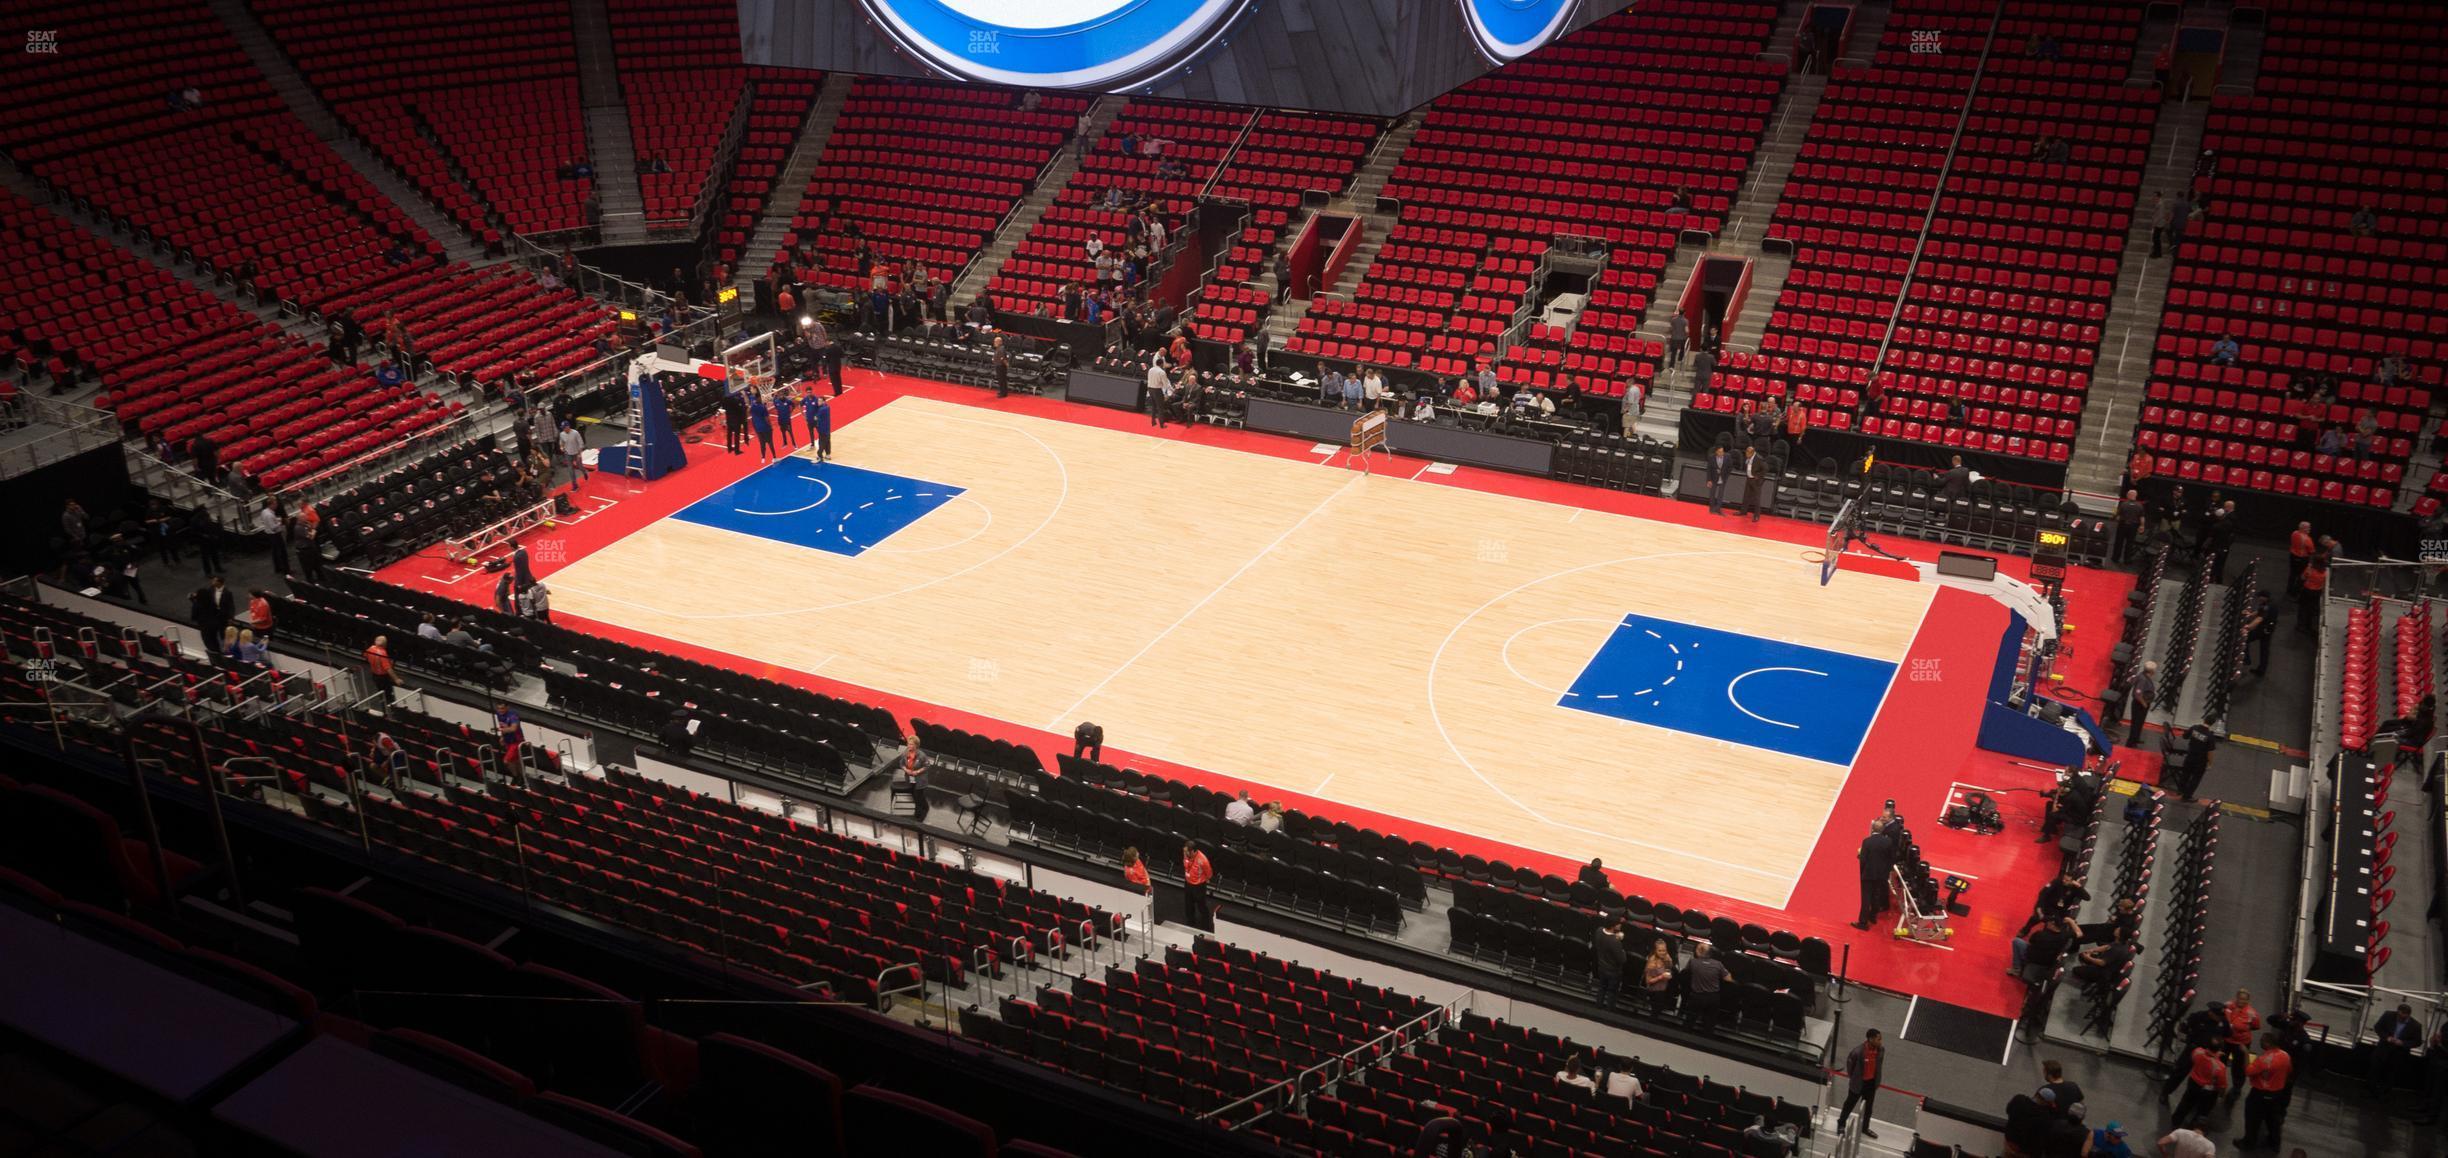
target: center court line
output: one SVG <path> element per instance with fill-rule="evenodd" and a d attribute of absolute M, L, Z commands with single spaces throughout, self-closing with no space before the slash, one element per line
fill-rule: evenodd
<path fill-rule="evenodd" d="M 1222 582 L 1192 605 L 1185 612 L 1066 708 L 1058 713 L 1044 727 L 1057 729 L 1081 707 L 1236 581 L 1310 521 L 1330 503 L 1366 476 L 1355 475 L 1323 498 L 1275 539 L 1255 553 Z"/>

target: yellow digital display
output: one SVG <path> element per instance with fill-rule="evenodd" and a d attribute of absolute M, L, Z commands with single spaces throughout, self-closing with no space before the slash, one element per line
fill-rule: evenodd
<path fill-rule="evenodd" d="M 2050 530 L 2042 530 L 2037 533 L 2037 541 L 2040 546 L 2049 547 L 2059 547 L 2066 546 L 2069 542 L 2069 537 L 2064 531 Z"/>

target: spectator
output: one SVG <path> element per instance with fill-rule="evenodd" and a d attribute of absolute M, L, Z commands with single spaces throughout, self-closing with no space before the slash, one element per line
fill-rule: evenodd
<path fill-rule="evenodd" d="M 2128 1143 L 2126 1132 L 2120 1121 L 2111 1121 L 2092 1132 L 2090 1158 L 2132 1158 L 2132 1152 Z"/>
<path fill-rule="evenodd" d="M 391 388 L 403 386 L 406 382 L 406 373 L 391 358 L 384 358 L 375 368 L 375 377 L 379 385 Z"/>
<path fill-rule="evenodd" d="M 1261 832 L 1272 833 L 1280 831 L 1284 825 L 1285 809 L 1281 802 L 1270 802 L 1260 809 L 1257 820 L 1257 826 Z"/>
<path fill-rule="evenodd" d="M 2448 1109 L 2448 1018 L 2444 1018 L 2434 1030 L 2424 1048 L 2424 1111 L 2414 1119 L 2417 1123 L 2430 1124 L 2438 1122 L 2444 1107 Z M 2291 1053 L 2301 1055 L 2308 1051 L 2289 1044 Z M 2295 1034 L 2301 1035 L 2300 1022 L 2296 1022 Z M 2289 1082 L 2291 1098 L 2292 1074 L 2291 1070 Z M 2282 1100 L 2281 1115 L 2285 1109 Z M 2308 1040 L 2302 1044 L 2308 1048 Z"/>
<path fill-rule="evenodd" d="M 1686 1021 L 1706 1031 L 1713 1031 L 1717 1026 L 1722 987 L 1729 973 L 1727 967 L 1715 957 L 1713 947 L 1704 942 L 1696 947 L 1693 958 L 1685 971 L 1687 995 L 1685 1006 Z"/>
<path fill-rule="evenodd" d="M 558 441 L 558 450 L 574 484 L 583 480 L 586 472 L 583 457 L 586 446 L 584 435 L 578 430 L 574 422 L 565 421 L 561 425 Z"/>
<path fill-rule="evenodd" d="M 2211 348 L 2211 358 L 2217 365 L 2233 365 L 2240 355 L 2240 346 L 2232 335 L 2223 333 Z"/>
<path fill-rule="evenodd" d="M 1236 798 L 1228 803 L 1222 815 L 1227 822 L 1244 827 L 1254 825 L 1256 816 L 1256 808 L 1248 791 L 1245 789 L 1238 792 Z"/>
<path fill-rule="evenodd" d="M 1139 852 L 1134 846 L 1124 849 L 1123 860 L 1123 872 L 1126 882 L 1143 893 L 1152 893 L 1153 888 L 1148 869 Z"/>
<path fill-rule="evenodd" d="M 2078 983 L 2094 991 L 2105 991 L 2112 988 L 2124 977 L 2126 968 L 2131 964 L 2139 948 L 2137 944 L 2117 940 L 2081 951 L 2078 956 L 2079 963 L 2069 971 L 2069 976 Z"/>
<path fill-rule="evenodd" d="M 1185 843 L 1182 851 L 1187 913 L 1192 923 L 1202 925 L 1208 922 L 1211 912 L 1209 894 L 1213 871 L 1209 859 L 1196 842 Z"/>
<path fill-rule="evenodd" d="M 2159 1144 L 2162 1158 L 2216 1158 L 2216 1145 L 2199 1131 L 2179 1126 L 2161 1138 Z"/>
<path fill-rule="evenodd" d="M 1857 918 L 1852 927 L 1864 931 L 1889 905 L 1892 871 L 1896 862 L 1898 850 L 1879 819 L 1873 819 L 1869 832 L 1857 850 L 1857 859 L 1860 894 Z"/>
<path fill-rule="evenodd" d="M 377 634 L 364 653 L 369 678 L 387 698 L 396 690 L 397 685 L 392 661 L 387 648 L 387 635 Z"/>
<path fill-rule="evenodd" d="M 2058 1060 L 2050 1059 L 2042 1064 L 2043 1089 L 2051 1090 L 2057 1105 L 2071 1107 L 2084 1102 L 2083 1092 L 2079 1084 L 2066 1079 L 2063 1075 L 2063 1066 Z"/>
<path fill-rule="evenodd" d="M 2138 935 L 2141 919 L 2140 901 L 2131 897 L 2119 898 L 2113 907 L 2108 921 L 2081 926 L 2081 940 L 2096 944 L 2120 940 L 2128 940 Z"/>
<path fill-rule="evenodd" d="M 1863 1137 L 1873 1139 L 1878 1137 L 1871 1128 L 1875 1099 L 1883 1077 L 1883 1046 L 1881 1030 L 1873 1028 L 1866 1031 L 1864 1039 L 1847 1054 L 1843 1072 L 1848 1080 L 1847 1097 L 1840 1111 L 1837 1127 L 1840 1137 L 1854 1108 L 1858 1103 L 1864 1116 Z"/>
<path fill-rule="evenodd" d="M 2377 1039 L 2371 1049 L 2366 1077 L 2366 1090 L 2370 1097 L 2379 1098 L 2395 1083 L 2406 1060 L 2423 1039 L 2420 1024 L 2414 1017 L 2410 1005 L 2401 1003 L 2393 1011 L 2383 1014 L 2373 1028 Z"/>
<path fill-rule="evenodd" d="M 1675 970 L 1675 964 L 1670 945 L 1665 938 L 1653 939 L 1652 949 L 1644 962 L 1642 981 L 1650 1015 L 1662 1016 L 1670 999 Z"/>
<path fill-rule="evenodd" d="M 2356 211 L 2351 220 L 2350 229 L 2355 236 L 2368 238 L 2374 235 L 2378 227 L 2378 220 L 2376 206 L 2367 202 Z"/>
<path fill-rule="evenodd" d="M 540 581 L 527 586 L 519 594 L 519 609 L 522 616 L 545 623 L 551 623 L 548 586 Z"/>
<path fill-rule="evenodd" d="M 1774 1155 L 1778 1158 L 1789 1158 L 1798 1150 L 1798 1134 L 1791 1125 L 1771 1127 L 1764 1116 L 1759 1116 L 1742 1132 L 1750 1152 L 1756 1155 Z"/>
<path fill-rule="evenodd" d="M 256 635 L 268 641 L 274 627 L 275 619 L 269 600 L 268 593 L 262 589 L 251 589 L 246 624 Z"/>
<path fill-rule="evenodd" d="M 2147 507 L 2140 499 L 2138 491 L 2128 489 L 2116 509 L 2114 562 L 2121 565 L 2128 562 L 2136 544 L 2142 536 Z"/>
<path fill-rule="evenodd" d="M 2006 1104 L 2004 1137 L 2010 1153 L 2025 1155 L 2037 1155 L 2041 1153 L 2051 1120 L 2057 1116 L 2053 1092 L 2044 1086 L 2031 1094 L 2017 1094 Z"/>
<path fill-rule="evenodd" d="M 1598 890 L 1612 889 L 1612 883 L 1603 866 L 1602 858 L 1594 858 L 1579 869 L 1576 878 L 1577 882 Z"/>
<path fill-rule="evenodd" d="M 1597 1003 L 1604 1008 L 1614 1009 L 1622 985 L 1623 974 L 1627 964 L 1627 954 L 1623 941 L 1623 922 L 1620 916 L 1612 917 L 1592 937 L 1593 971 L 1597 986 Z"/>
<path fill-rule="evenodd" d="M 1635 1074 L 1626 1067 L 1611 1069 L 1604 1074 L 1601 1083 L 1602 1091 L 1610 1096 L 1622 1098 L 1629 1102 L 1637 1102 L 1645 1099 L 1645 1089 Z"/>
<path fill-rule="evenodd" d="M 2129 728 L 2126 743 L 2127 747 L 2138 747 L 2148 717 L 2156 703 L 2158 665 L 2156 661 L 2145 661 L 2129 686 Z"/>
<path fill-rule="evenodd" d="M 2013 939 L 2010 943 L 2011 963 L 2009 972 L 2017 973 L 2028 985 L 2043 985 L 2055 973 L 2065 952 L 2079 942 L 2080 930 L 2070 918 L 2056 918 L 2044 922 L 2027 936 Z"/>
<path fill-rule="evenodd" d="M 1471 1132 L 1468 1126 L 1447 1109 L 1434 1102 L 1421 1102 L 1418 1109 L 1429 1116 L 1409 1152 L 1415 1158 L 1468 1158 L 1473 1149 L 1469 1141 Z"/>
<path fill-rule="evenodd" d="M 2083 1158 L 2090 1140 L 2090 1132 L 2083 1124 L 2086 1106 L 2079 1102 L 2063 1105 L 2061 1112 L 2047 1119 L 2042 1134 L 2040 1155 L 2044 1158 Z"/>
<path fill-rule="evenodd" d="M 2164 193 L 2154 193 L 2149 219 L 2152 223 L 2150 258 L 2156 259 L 2162 258 L 2166 242 L 2173 229 L 2173 217 L 2176 206 L 2165 197 Z"/>
<path fill-rule="evenodd" d="M 1582 1072 L 1581 1057 L 1576 1053 L 1567 1056 L 1564 1068 L 1554 1076 L 1559 1084 L 1576 1087 L 1594 1092 L 1597 1087 L 1595 1080 Z"/>

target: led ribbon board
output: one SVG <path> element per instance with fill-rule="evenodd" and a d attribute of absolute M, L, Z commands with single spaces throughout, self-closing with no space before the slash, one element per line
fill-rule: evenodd
<path fill-rule="evenodd" d="M 861 0 L 867 10 L 905 51 L 953 76 L 985 83 L 1023 87 L 1108 89 L 1128 86 L 1160 74 L 1198 54 L 1224 32 L 1248 5 L 1250 0 Z"/>

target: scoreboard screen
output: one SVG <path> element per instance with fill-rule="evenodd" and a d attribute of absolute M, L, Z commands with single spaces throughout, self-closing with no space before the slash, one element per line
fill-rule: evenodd
<path fill-rule="evenodd" d="M 1627 0 L 738 0 L 746 63 L 844 72 L 954 80 L 1019 88 L 1074 89 L 1388 117 L 1400 114 L 1625 6 Z"/>

